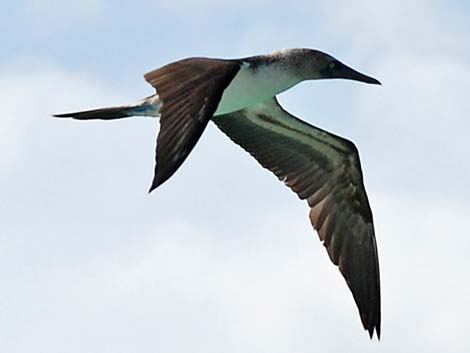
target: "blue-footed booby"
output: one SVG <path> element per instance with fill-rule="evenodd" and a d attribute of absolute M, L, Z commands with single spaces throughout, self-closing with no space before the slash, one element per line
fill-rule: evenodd
<path fill-rule="evenodd" d="M 129 105 L 54 115 L 56 117 L 81 119 L 116 119 L 134 116 L 160 117 L 160 130 L 157 138 L 155 174 L 149 193 L 170 178 L 187 158 L 209 122 L 213 121 L 219 129 L 256 159 L 262 166 L 272 172 L 310 206 L 310 219 L 328 253 L 332 262 L 338 266 L 352 293 L 360 314 L 362 325 L 372 338 L 374 331 L 380 339 L 381 317 L 379 265 L 372 213 L 364 186 L 358 151 L 352 142 L 302 121 L 282 108 L 275 96 L 304 80 L 334 79 L 339 78 L 353 80 L 371 84 L 381 84 L 378 80 L 358 72 L 328 54 L 313 49 L 288 49 L 269 54 L 236 59 L 190 58 L 171 63 L 144 75 L 145 80 L 156 89 L 156 94 Z"/>

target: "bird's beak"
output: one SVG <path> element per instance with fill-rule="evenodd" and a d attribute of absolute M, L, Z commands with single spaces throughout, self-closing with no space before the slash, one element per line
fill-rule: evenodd
<path fill-rule="evenodd" d="M 345 65 L 338 70 L 336 74 L 336 78 L 341 78 L 345 79 L 354 80 L 370 84 L 374 84 L 381 85 L 381 83 L 376 79 L 369 76 L 363 74 Z"/>

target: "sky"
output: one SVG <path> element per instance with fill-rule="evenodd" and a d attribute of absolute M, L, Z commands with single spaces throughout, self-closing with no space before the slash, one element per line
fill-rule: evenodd
<path fill-rule="evenodd" d="M 470 63 L 469 2 L 459 1 L 298 1 L 289 5 L 284 1 L 183 1 L 32 0 L 2 3 L 0 15 L 0 196 L 0 351 L 5 352 L 207 352 L 470 352 L 468 333 L 470 329 L 469 230 L 470 165 L 469 112 Z M 384 84 L 380 87 L 342 80 L 305 82 L 278 97 L 286 109 L 310 123 L 354 141 L 360 152 L 365 182 L 374 216 L 381 271 L 382 297 L 382 340 L 371 340 L 363 329 L 353 299 L 337 268 L 331 264 L 308 219 L 309 207 L 211 124 L 179 172 L 152 194 L 147 194 L 152 178 L 158 121 L 146 117 L 111 121 L 79 121 L 53 119 L 50 114 L 132 102 L 154 93 L 141 75 L 169 62 L 189 56 L 240 57 L 294 47 L 308 47 L 323 50 L 360 71 L 377 78 Z"/>

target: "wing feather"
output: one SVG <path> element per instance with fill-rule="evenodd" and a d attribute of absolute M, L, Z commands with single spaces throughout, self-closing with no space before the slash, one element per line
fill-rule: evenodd
<path fill-rule="evenodd" d="M 326 249 L 332 262 L 338 266 L 352 293 L 361 317 L 362 324 L 372 337 L 374 330 L 380 338 L 380 290 L 379 267 L 372 215 L 364 186 L 358 151 L 352 142 L 306 123 L 288 113 L 273 99 L 248 109 L 220 116 L 216 116 L 212 119 L 225 134 L 249 153 L 264 167 L 270 170 L 302 199 L 306 199 L 310 207 L 310 219 Z"/>
<path fill-rule="evenodd" d="M 216 110 L 224 90 L 239 70 L 240 66 L 236 61 L 202 58 L 191 58 L 172 63 L 148 73 L 144 77 L 157 91 L 162 103 L 160 110 L 160 129 L 157 139 L 155 175 L 149 191 L 153 190 L 172 176 L 185 160 L 201 136 L 208 122 Z"/>

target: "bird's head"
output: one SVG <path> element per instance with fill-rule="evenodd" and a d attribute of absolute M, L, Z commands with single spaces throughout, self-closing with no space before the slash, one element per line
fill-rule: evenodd
<path fill-rule="evenodd" d="M 316 79 L 346 79 L 358 81 L 370 84 L 382 84 L 376 79 L 359 72 L 344 64 L 335 58 L 327 54 L 317 50 L 307 49 L 301 49 L 292 52 L 292 55 L 302 56 L 304 60 L 295 60 L 298 64 L 298 73 L 303 80 Z"/>

